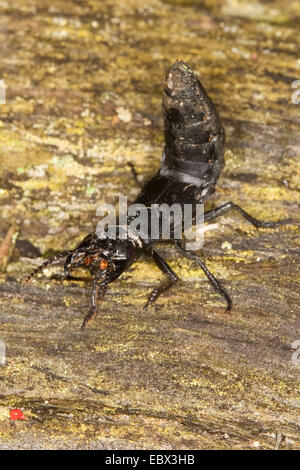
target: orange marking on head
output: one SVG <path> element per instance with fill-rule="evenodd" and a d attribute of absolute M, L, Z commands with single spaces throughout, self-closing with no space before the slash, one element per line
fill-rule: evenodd
<path fill-rule="evenodd" d="M 109 263 L 105 260 L 101 260 L 100 265 L 100 270 L 105 270 L 107 268 L 108 264 Z"/>
<path fill-rule="evenodd" d="M 84 259 L 84 264 L 87 266 L 89 266 L 91 262 L 91 257 L 88 257 Z"/>

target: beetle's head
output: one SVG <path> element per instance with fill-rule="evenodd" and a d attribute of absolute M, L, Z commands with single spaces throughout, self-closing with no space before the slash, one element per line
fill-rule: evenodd
<path fill-rule="evenodd" d="M 134 243 L 128 239 L 123 240 L 118 238 L 114 239 L 101 239 L 94 233 L 87 236 L 74 251 L 69 253 L 65 261 L 64 268 L 66 278 L 71 271 L 78 267 L 87 268 L 93 276 L 97 276 L 100 282 L 105 279 L 107 283 L 111 282 L 117 278 L 134 260 L 136 255 L 136 248 Z"/>
<path fill-rule="evenodd" d="M 107 284 L 111 282 L 121 275 L 123 271 L 132 264 L 136 256 L 136 244 L 131 240 L 127 239 L 123 240 L 119 238 L 113 239 L 100 239 L 95 232 L 86 237 L 74 250 L 60 253 L 48 259 L 28 276 L 27 281 L 36 274 L 41 271 L 50 264 L 63 258 L 65 258 L 63 279 L 65 279 L 77 268 L 84 268 L 88 269 L 93 277 L 97 278 L 98 282 Z"/>

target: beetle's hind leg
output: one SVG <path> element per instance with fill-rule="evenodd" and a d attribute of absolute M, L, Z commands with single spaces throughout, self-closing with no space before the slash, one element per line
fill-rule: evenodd
<path fill-rule="evenodd" d="M 239 206 L 231 201 L 230 201 L 212 210 L 205 212 L 204 217 L 204 221 L 207 222 L 213 220 L 218 217 L 223 215 L 233 209 L 237 210 L 245 219 L 251 223 L 257 228 L 271 228 L 286 224 L 291 222 L 291 219 L 286 219 L 284 220 L 271 222 L 267 221 L 262 221 L 258 220 L 253 217 Z"/>
<path fill-rule="evenodd" d="M 189 259 L 197 262 L 197 263 L 201 268 L 214 288 L 219 294 L 223 296 L 227 303 L 227 311 L 230 311 L 232 307 L 232 301 L 229 295 L 225 289 L 221 286 L 219 282 L 208 269 L 201 259 L 193 252 L 185 250 L 181 245 L 180 242 L 176 241 L 175 243 L 177 248 L 182 255 Z"/>

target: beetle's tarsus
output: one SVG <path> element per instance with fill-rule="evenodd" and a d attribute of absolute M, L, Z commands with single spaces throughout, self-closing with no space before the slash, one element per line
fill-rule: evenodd
<path fill-rule="evenodd" d="M 81 326 L 81 330 L 85 330 L 87 323 L 89 322 L 95 317 L 96 313 L 96 306 L 90 308 L 88 313 L 85 317 Z"/>
<path fill-rule="evenodd" d="M 81 330 L 84 330 L 88 322 L 90 322 L 95 316 L 97 311 L 98 295 L 98 277 L 97 275 L 93 281 L 93 285 L 91 293 L 91 306 L 88 313 L 85 317 L 81 326 Z"/>
<path fill-rule="evenodd" d="M 152 306 L 153 304 L 159 296 L 173 286 L 173 284 L 177 281 L 178 277 L 177 279 L 168 281 L 168 282 L 162 284 L 158 287 L 151 291 L 149 298 L 143 309 L 147 310 L 149 306 Z"/>
<path fill-rule="evenodd" d="M 257 228 L 274 228 L 282 225 L 289 224 L 293 222 L 292 219 L 285 219 L 283 220 L 278 221 L 270 222 L 265 221 L 267 222 L 261 221 L 263 222 L 258 221 L 259 223 L 257 226 Z"/>
<path fill-rule="evenodd" d="M 140 188 L 141 184 L 138 178 L 138 172 L 137 172 L 135 167 L 133 163 L 131 162 L 127 162 L 127 166 L 128 165 L 130 169 L 134 179 L 136 183 Z"/>
<path fill-rule="evenodd" d="M 177 248 L 180 252 L 182 254 L 189 259 L 196 262 L 201 268 L 205 274 L 211 284 L 218 293 L 223 296 L 227 303 L 227 306 L 226 311 L 230 311 L 232 308 L 232 301 L 229 295 L 225 289 L 221 286 L 219 282 L 214 276 L 208 269 L 202 260 L 193 252 L 188 251 L 183 248 L 180 242 L 176 241 L 175 243 Z"/>
<path fill-rule="evenodd" d="M 230 312 L 232 309 L 233 304 L 231 299 L 226 292 L 227 296 L 226 300 L 227 302 L 227 307 L 225 311 L 228 312 Z"/>
<path fill-rule="evenodd" d="M 95 316 L 97 312 L 98 298 L 98 291 L 100 287 L 100 293 L 99 300 L 103 300 L 108 286 L 108 280 L 106 275 L 109 271 L 112 263 L 109 263 L 106 268 L 106 272 L 99 271 L 94 278 L 93 283 L 91 294 L 91 306 L 88 313 L 85 318 L 81 326 L 81 330 L 84 330 L 88 322 L 90 322 Z M 105 277 L 104 281 L 99 285 L 99 281 L 104 275 Z"/>

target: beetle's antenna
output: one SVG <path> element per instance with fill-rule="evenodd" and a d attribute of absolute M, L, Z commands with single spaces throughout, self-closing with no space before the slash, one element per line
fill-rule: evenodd
<path fill-rule="evenodd" d="M 74 253 L 74 251 L 67 251 L 58 254 L 54 256 L 49 258 L 42 264 L 38 267 L 32 272 L 31 272 L 25 280 L 25 282 L 29 282 L 31 278 L 40 272 L 47 266 L 60 259 L 63 258 L 68 255 Z"/>

